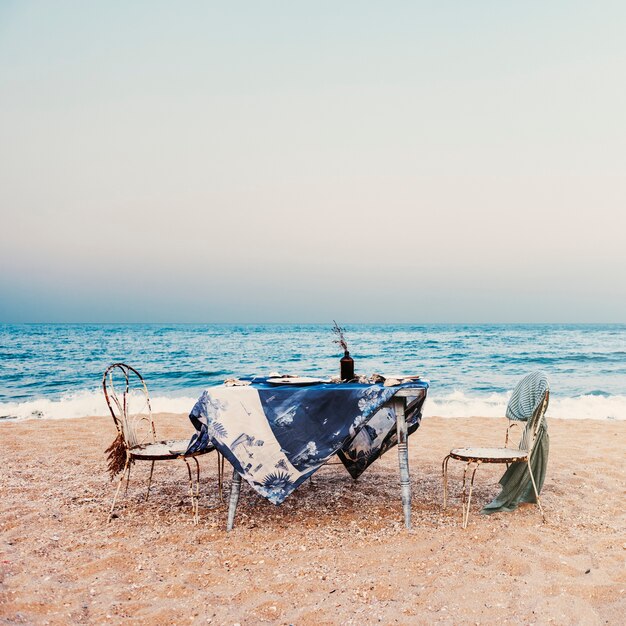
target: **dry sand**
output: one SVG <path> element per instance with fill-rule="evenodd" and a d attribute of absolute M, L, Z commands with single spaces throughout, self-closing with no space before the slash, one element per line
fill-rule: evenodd
<path fill-rule="evenodd" d="M 478 474 L 475 504 L 467 531 L 460 528 L 460 483 L 463 464 L 450 462 L 452 499 L 447 510 L 442 510 L 440 468 L 442 457 L 455 445 L 501 443 L 506 421 L 487 418 L 455 419 L 427 418 L 409 441 L 413 491 L 413 530 L 407 532 L 402 525 L 395 449 L 376 463 L 355 483 L 340 465 L 324 468 L 279 507 L 267 503 L 244 484 L 234 531 L 225 534 L 226 509 L 217 496 L 215 454 L 204 456 L 199 526 L 193 526 L 184 463 L 177 461 L 157 464 L 150 501 L 143 501 L 149 464 L 135 464 L 129 492 L 118 508 L 119 518 L 105 523 L 114 487 L 107 478 L 103 451 L 115 434 L 111 420 L 103 418 L 0 424 L 2 506 L 0 516 L 0 623 L 55 624 L 371 624 L 622 624 L 626 610 L 624 462 L 626 422 L 550 420 L 551 452 L 548 475 L 542 496 L 548 522 L 543 525 L 537 506 L 525 505 L 515 512 L 482 517 L 477 509 L 497 493 L 501 467 L 483 467 Z M 186 416 L 158 416 L 161 436 L 189 436 L 192 431 Z"/>

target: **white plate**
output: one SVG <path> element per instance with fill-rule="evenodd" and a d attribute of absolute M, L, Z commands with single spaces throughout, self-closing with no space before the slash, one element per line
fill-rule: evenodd
<path fill-rule="evenodd" d="M 327 379 L 312 378 L 310 377 L 282 377 L 278 378 L 270 378 L 266 381 L 271 384 L 290 385 L 310 385 L 322 383 L 328 383 L 331 381 Z"/>
<path fill-rule="evenodd" d="M 392 379 L 408 381 L 409 380 L 417 380 L 421 378 L 419 375 L 385 375 L 385 379 Z"/>

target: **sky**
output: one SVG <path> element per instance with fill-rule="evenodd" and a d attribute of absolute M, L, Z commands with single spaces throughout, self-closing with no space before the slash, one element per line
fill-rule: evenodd
<path fill-rule="evenodd" d="M 330 322 L 626 322 L 626 3 L 565 1 L 297 2 L 21 1 L 0 0 L 0 322 Z"/>

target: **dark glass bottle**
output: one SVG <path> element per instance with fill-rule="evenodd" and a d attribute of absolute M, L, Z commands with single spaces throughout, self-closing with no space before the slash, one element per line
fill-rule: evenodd
<path fill-rule="evenodd" d="M 342 380 L 352 380 L 354 377 L 354 360 L 350 356 L 349 352 L 346 350 L 344 353 L 344 357 L 340 361 L 340 375 Z"/>

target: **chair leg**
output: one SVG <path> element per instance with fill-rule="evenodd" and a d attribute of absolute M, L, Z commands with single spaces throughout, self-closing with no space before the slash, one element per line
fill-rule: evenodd
<path fill-rule="evenodd" d="M 546 520 L 544 511 L 541 504 L 539 495 L 530 463 L 530 458 L 527 463 L 530 476 L 536 498 L 542 517 L 544 524 Z"/>
<path fill-rule="evenodd" d="M 129 463 L 128 466 L 128 471 L 125 489 L 124 497 L 126 497 L 128 490 L 130 480 L 130 476 L 132 465 L 132 463 Z"/>
<path fill-rule="evenodd" d="M 145 500 L 147 501 L 149 497 L 151 484 L 155 464 L 155 460 L 151 462 L 151 466 L 150 473 L 148 483 L 146 496 Z"/>
<path fill-rule="evenodd" d="M 127 458 L 126 463 L 118 481 L 118 485 L 115 493 L 113 501 L 108 518 L 107 523 L 109 523 L 112 519 L 114 509 L 119 492 L 126 473 L 127 468 L 130 463 L 130 458 Z"/>
<path fill-rule="evenodd" d="M 467 503 L 463 528 L 467 528 L 469 517 L 471 501 L 474 479 L 477 471 L 480 465 L 480 462 L 477 462 L 471 478 L 470 485 L 469 493 Z"/>
<path fill-rule="evenodd" d="M 442 463 L 443 488 L 443 508 L 445 509 L 447 506 L 447 497 L 448 477 L 448 472 L 447 474 L 449 458 L 452 458 L 448 454 L 444 459 Z"/>
<path fill-rule="evenodd" d="M 240 492 L 242 479 L 238 472 L 234 468 L 233 474 L 229 507 L 227 522 L 227 532 L 232 530 Z"/>
<path fill-rule="evenodd" d="M 465 466 L 463 474 L 462 495 L 461 499 L 462 509 L 462 523 L 464 523 L 465 517 L 465 509 L 467 493 L 466 488 L 467 473 L 471 462 L 467 462 Z"/>

